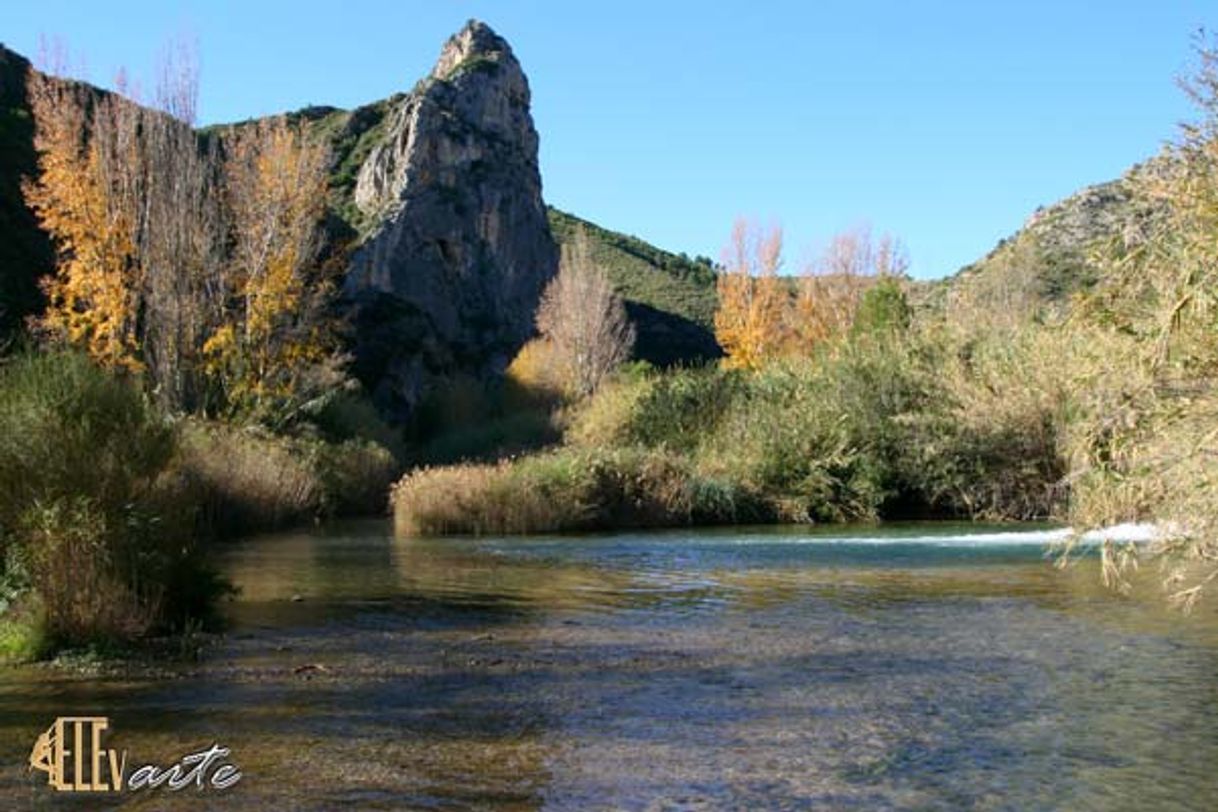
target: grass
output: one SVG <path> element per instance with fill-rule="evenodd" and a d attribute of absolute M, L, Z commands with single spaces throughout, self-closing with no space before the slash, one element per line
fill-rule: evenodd
<path fill-rule="evenodd" d="M 682 457 L 644 448 L 617 448 L 603 451 L 583 448 L 565 448 L 516 460 L 419 469 L 405 476 L 393 489 L 395 528 L 401 535 L 496 534 L 566 531 L 629 527 L 650 527 L 754 521 L 763 518 L 765 507 L 751 495 L 728 483 L 697 475 Z"/>

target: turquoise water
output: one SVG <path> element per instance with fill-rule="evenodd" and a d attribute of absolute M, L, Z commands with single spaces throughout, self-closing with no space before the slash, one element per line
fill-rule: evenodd
<path fill-rule="evenodd" d="M 34 738 L 58 714 L 97 712 L 112 718 L 114 741 L 136 761 L 168 761 L 216 740 L 230 747 L 245 776 L 234 789 L 209 795 L 135 794 L 110 801 L 133 808 L 630 809 L 1209 810 L 1218 805 L 1218 616 L 1206 606 L 1187 619 L 1165 610 L 1153 572 L 1125 599 L 1101 589 L 1094 559 L 1060 571 L 1044 555 L 1052 529 L 943 524 L 851 529 L 752 528 L 509 539 L 396 540 L 380 522 L 246 540 L 227 549 L 223 564 L 242 594 L 224 607 L 231 629 L 196 662 L 120 668 L 80 676 L 36 667 L 6 674 L 0 693 L 0 807 L 106 806 L 54 797 L 24 765 Z"/>

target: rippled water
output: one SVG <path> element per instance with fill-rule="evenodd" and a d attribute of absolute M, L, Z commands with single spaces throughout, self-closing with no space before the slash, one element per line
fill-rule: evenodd
<path fill-rule="evenodd" d="M 745 809 L 1208 810 L 1218 808 L 1218 614 L 1206 607 L 1187 619 L 1165 611 L 1151 575 L 1130 600 L 1100 589 L 1094 560 L 1060 572 L 1043 559 L 1052 530 L 941 525 L 822 530 L 792 529 L 694 531 L 516 539 L 397 540 L 379 523 L 256 539 L 230 547 L 224 566 L 242 594 L 226 607 L 232 629 L 198 664 L 134 668 L 83 677 L 35 667 L 0 677 L 0 808 L 103 807 L 97 798 L 67 802 L 24 768 L 33 739 L 57 714 L 108 714 L 133 762 L 166 761 L 216 741 L 229 745 L 246 776 L 234 790 L 204 798 L 137 794 L 122 798 L 130 808 L 305 809 Z"/>

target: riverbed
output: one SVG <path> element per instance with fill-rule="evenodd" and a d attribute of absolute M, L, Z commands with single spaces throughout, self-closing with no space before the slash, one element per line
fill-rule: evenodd
<path fill-rule="evenodd" d="M 8 670 L 0 679 L 0 808 L 265 809 L 629 809 L 1206 810 L 1218 807 L 1218 615 L 1207 602 L 1187 618 L 1166 609 L 1153 572 L 1144 574 L 1130 598 L 1102 588 L 1094 558 L 1058 570 L 1044 554 L 1054 531 L 1038 527 L 934 524 L 847 528 L 742 528 L 542 537 L 423 540 L 394 539 L 386 522 L 365 522 L 247 540 L 225 548 L 221 566 L 241 592 L 223 607 L 229 630 L 191 661 L 73 671 L 42 666 Z M 130 763 L 167 763 L 216 742 L 229 748 L 243 779 L 228 790 L 149 791 L 81 799 L 54 792 L 25 766 L 34 740 L 58 715 L 105 715 Z"/>

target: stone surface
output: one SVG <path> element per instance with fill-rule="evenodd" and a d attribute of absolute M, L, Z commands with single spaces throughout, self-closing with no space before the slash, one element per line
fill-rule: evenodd
<path fill-rule="evenodd" d="M 396 416 L 409 415 L 434 377 L 462 372 L 480 377 L 502 370 L 532 332 L 534 311 L 544 285 L 557 271 L 558 257 L 542 200 L 537 137 L 529 110 L 530 96 L 526 77 L 507 43 L 483 23 L 472 21 L 447 42 L 432 73 L 392 107 L 383 136 L 360 166 L 354 193 L 355 204 L 372 225 L 353 257 L 343 288 L 354 314 L 356 370 L 381 406 Z"/>

